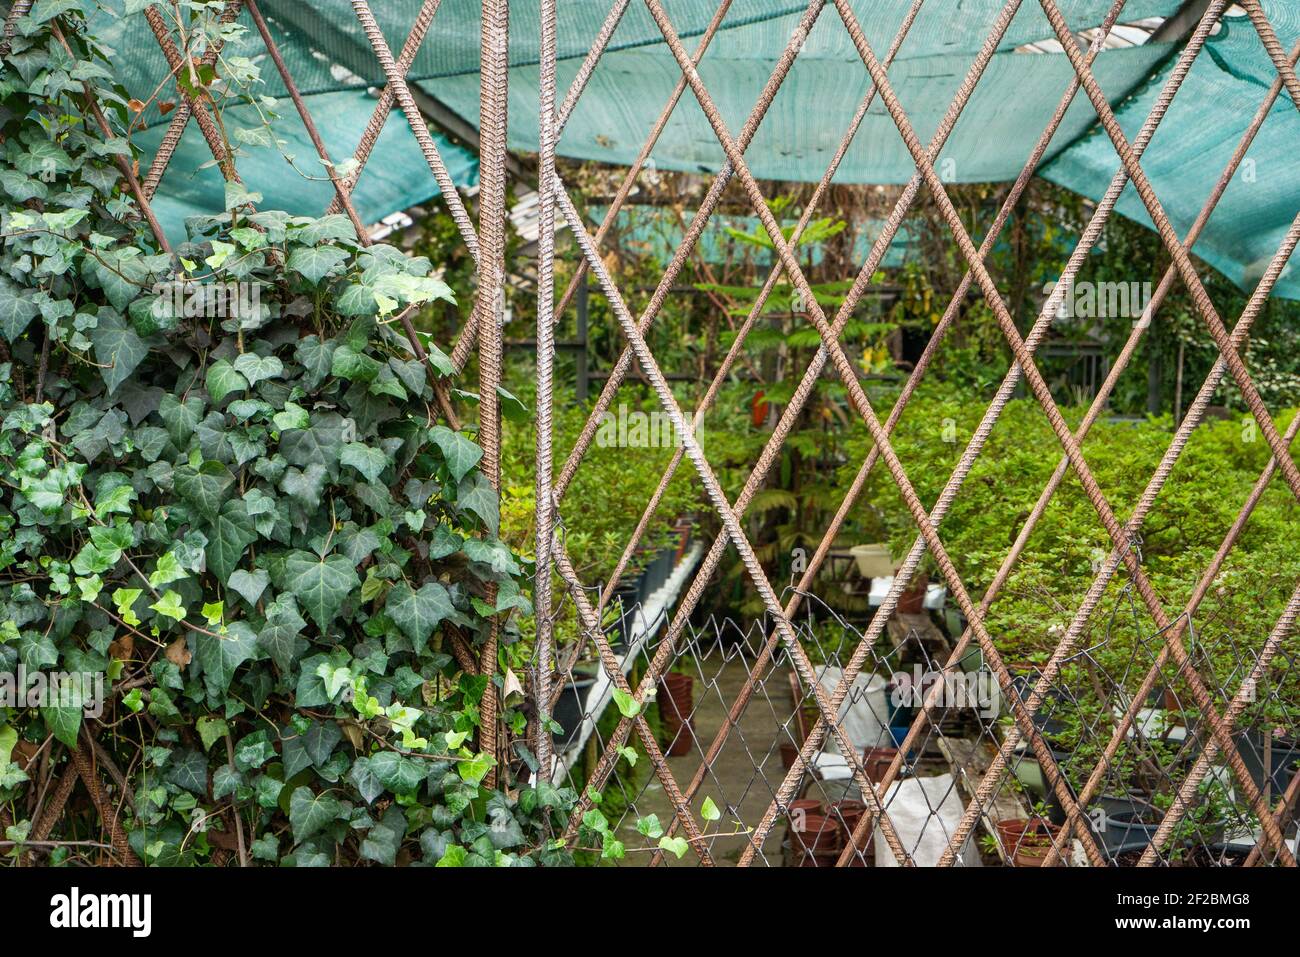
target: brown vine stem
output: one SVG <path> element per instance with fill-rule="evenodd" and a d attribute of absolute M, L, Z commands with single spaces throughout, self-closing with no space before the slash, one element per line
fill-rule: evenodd
<path fill-rule="evenodd" d="M 114 159 L 120 171 L 126 179 L 139 208 L 146 219 L 159 245 L 169 256 L 174 257 L 174 251 L 154 214 L 148 199 L 143 193 L 139 180 L 131 166 L 124 157 L 115 154 Z M 112 130 L 98 104 L 89 82 L 83 81 L 82 85 L 88 108 L 104 136 L 109 139 L 113 138 Z M 52 34 L 69 56 L 75 59 L 75 55 L 56 21 L 50 23 Z"/>
<path fill-rule="evenodd" d="M 237 845 L 239 864 L 241 868 L 248 867 L 245 837 L 242 819 L 238 805 L 236 795 L 232 794 L 231 799 L 231 808 L 236 827 Z M 227 755 L 231 766 L 235 766 L 235 757 L 232 739 L 228 732 L 225 737 Z"/>

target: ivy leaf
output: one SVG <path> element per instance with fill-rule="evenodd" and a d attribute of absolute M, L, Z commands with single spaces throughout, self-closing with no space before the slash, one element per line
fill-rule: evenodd
<path fill-rule="evenodd" d="M 299 844 L 322 830 L 337 817 L 342 808 L 337 799 L 328 793 L 313 793 L 306 785 L 295 789 L 290 796 L 289 809 L 289 817 L 295 844 Z"/>
<path fill-rule="evenodd" d="M 451 844 L 446 847 L 445 851 L 434 867 L 461 867 L 465 866 L 468 858 L 468 852 L 463 846 L 455 844 Z"/>
<path fill-rule="evenodd" d="M 206 385 L 213 404 L 219 406 L 224 398 L 234 392 L 247 390 L 249 384 L 248 380 L 227 361 L 223 359 L 216 362 L 209 368 L 206 378 Z"/>
<path fill-rule="evenodd" d="M 281 433 L 280 450 L 289 464 L 304 468 L 313 464 L 319 464 L 330 470 L 334 470 L 338 462 L 345 435 L 351 431 L 347 422 L 335 412 L 312 416 L 310 428 L 300 430 L 294 429 Z"/>
<path fill-rule="evenodd" d="M 370 804 L 383 793 L 384 787 L 371 767 L 372 757 L 362 756 L 355 760 L 349 774 L 349 781 L 354 785 L 365 802 Z"/>
<path fill-rule="evenodd" d="M 259 645 L 265 649 L 282 672 L 290 672 L 294 662 L 308 647 L 307 641 L 299 635 L 307 624 L 298 612 L 292 595 L 282 595 L 267 610 L 267 622 L 257 637 Z"/>
<path fill-rule="evenodd" d="M 442 584 L 435 582 L 426 583 L 417 591 L 413 590 L 404 581 L 394 586 L 389 593 L 385 608 L 388 615 L 397 626 L 410 638 L 418 653 L 422 653 L 434 629 L 444 620 L 456 614 L 450 594 Z"/>
<path fill-rule="evenodd" d="M 377 481 L 379 476 L 387 465 L 387 457 L 382 450 L 374 448 L 358 442 L 353 442 L 343 447 L 340 457 L 341 464 L 351 466 L 363 475 L 367 480 L 372 482 Z"/>
<path fill-rule="evenodd" d="M 309 414 L 305 409 L 293 402 L 286 400 L 282 411 L 276 412 L 272 417 L 273 424 L 279 431 L 286 431 L 292 429 L 307 429 L 310 424 Z"/>
<path fill-rule="evenodd" d="M 205 461 L 197 471 L 186 466 L 175 471 L 175 486 L 180 495 L 202 515 L 210 520 L 215 521 L 230 490 L 235 485 L 235 477 L 223 463 L 215 461 Z"/>
<path fill-rule="evenodd" d="M 459 762 L 457 766 L 458 773 L 464 782 L 475 785 L 480 784 L 489 771 L 497 764 L 496 759 L 486 752 L 480 752 L 471 759 Z"/>
<path fill-rule="evenodd" d="M 231 765 L 227 764 L 216 769 L 213 774 L 213 782 L 212 791 L 214 800 L 220 800 L 225 797 L 236 793 L 245 783 L 244 775 Z"/>
<path fill-rule="evenodd" d="M 248 546 L 257 540 L 257 536 L 252 519 L 249 515 L 246 503 L 239 498 L 225 503 L 212 525 L 206 550 L 209 570 L 224 584 L 229 584 L 232 575 L 238 567 Z"/>
<path fill-rule="evenodd" d="M 22 334 L 32 319 L 38 314 L 39 310 L 33 298 L 32 291 L 21 288 L 4 276 L 0 276 L 0 332 L 11 342 L 15 342 Z"/>
<path fill-rule="evenodd" d="M 385 866 L 393 866 L 400 843 L 401 837 L 395 830 L 384 824 L 380 824 L 370 829 L 361 843 L 359 850 L 362 857 Z"/>
<path fill-rule="evenodd" d="M 336 554 L 323 559 L 304 551 L 294 551 L 285 559 L 285 577 L 287 585 L 319 627 L 324 631 L 333 620 L 353 589 L 360 585 L 360 580 L 352 563 L 344 556 Z"/>
<path fill-rule="evenodd" d="M 196 725 L 203 747 L 204 752 L 210 751 L 214 743 L 229 733 L 229 726 L 225 720 L 219 717 L 206 715 L 197 720 Z"/>
<path fill-rule="evenodd" d="M 395 794 L 403 794 L 413 792 L 426 777 L 428 773 L 419 762 L 390 751 L 382 751 L 370 756 L 370 769 L 384 787 Z"/>
<path fill-rule="evenodd" d="M 179 621 L 185 618 L 186 611 L 180 595 L 172 590 L 167 590 L 161 598 L 149 606 L 160 615 Z"/>
<path fill-rule="evenodd" d="M 520 570 L 508 547 L 498 539 L 469 538 L 463 544 L 463 552 L 469 560 L 489 566 L 495 575 L 506 576 L 519 574 Z"/>
<path fill-rule="evenodd" d="M 480 472 L 475 472 L 466 476 L 458 485 L 457 500 L 459 507 L 474 514 L 493 535 L 497 535 L 499 528 L 499 510 L 497 494 L 486 477 Z"/>
<path fill-rule="evenodd" d="M 368 382 L 373 381 L 381 368 L 379 362 L 370 356 L 354 350 L 346 343 L 335 348 L 331 365 L 331 374 L 353 381 Z"/>
<path fill-rule="evenodd" d="M 206 796 L 207 786 L 207 759 L 202 753 L 189 749 L 182 749 L 173 752 L 164 768 L 163 777 L 169 783 L 200 796 Z"/>
<path fill-rule="evenodd" d="M 82 0 L 38 0 L 30 12 L 30 18 L 34 24 L 41 24 L 70 11 L 84 12 Z"/>
<path fill-rule="evenodd" d="M 711 797 L 706 797 L 701 808 L 701 816 L 703 820 L 712 822 L 720 819 L 721 813 L 717 806 Z"/>
<path fill-rule="evenodd" d="M 355 229 L 346 214 L 337 213 L 318 218 L 306 223 L 294 231 L 293 238 L 296 242 L 306 245 L 317 245 L 329 240 L 351 242 L 355 243 L 357 238 Z"/>
<path fill-rule="evenodd" d="M 28 672 L 34 673 L 57 663 L 59 656 L 57 647 L 49 633 L 32 631 L 22 631 L 17 641 L 19 660 Z"/>
<path fill-rule="evenodd" d="M 96 326 L 90 333 L 96 360 L 101 366 L 100 370 L 109 394 L 113 394 L 118 387 L 136 368 L 144 358 L 148 351 L 144 342 L 119 314 L 109 309 L 100 309 Z"/>
<path fill-rule="evenodd" d="M 440 425 L 430 430 L 430 437 L 442 452 L 445 461 L 454 480 L 459 483 L 464 477 L 482 458 L 483 450 L 466 436 Z"/>
<path fill-rule="evenodd" d="M 169 435 L 176 446 L 183 450 L 187 448 L 190 440 L 203 416 L 204 403 L 198 396 L 190 396 L 182 402 L 169 392 L 162 396 L 158 411 Z"/>
<path fill-rule="evenodd" d="M 74 674 L 61 681 L 51 680 L 51 699 L 61 701 L 60 706 L 50 706 L 42 707 L 41 712 L 50 731 L 63 743 L 74 748 L 78 746 L 78 736 L 83 714 L 86 705 L 91 703 L 87 694 L 89 690 L 83 682 L 81 675 Z"/>
<path fill-rule="evenodd" d="M 621 714 L 626 718 L 635 718 L 640 712 L 641 708 L 639 702 L 636 701 L 634 695 L 619 688 L 615 688 L 612 693 L 613 698 Z"/>
<path fill-rule="evenodd" d="M 238 355 L 233 364 L 233 368 L 245 378 L 250 386 L 262 380 L 279 377 L 283 372 L 283 364 L 280 359 L 274 356 L 261 357 L 254 353 L 248 352 Z"/>
<path fill-rule="evenodd" d="M 319 507 L 327 475 L 325 467 L 317 463 L 312 463 L 302 470 L 295 467 L 288 468 L 278 485 L 281 491 L 311 511 Z"/>
<path fill-rule="evenodd" d="M 335 747 L 342 739 L 342 732 L 337 723 L 333 721 L 315 721 L 305 734 L 303 743 L 308 755 L 316 766 L 321 766 L 328 760 Z"/>
<path fill-rule="evenodd" d="M 242 738 L 234 748 L 235 764 L 238 769 L 245 772 L 255 770 L 276 756 L 276 751 L 266 730 L 259 730 Z"/>
<path fill-rule="evenodd" d="M 685 838 L 677 837 L 670 837 L 665 835 L 659 838 L 658 845 L 659 848 L 674 854 L 677 859 L 681 859 L 689 848 L 689 845 Z"/>
<path fill-rule="evenodd" d="M 255 606 L 269 583 L 269 575 L 265 569 L 257 569 L 250 571 L 240 568 L 231 572 L 227 579 L 227 586 L 236 592 L 251 606 Z"/>
<path fill-rule="evenodd" d="M 338 247 L 326 245 L 295 248 L 286 261 L 287 267 L 297 272 L 314 284 L 319 284 L 320 280 L 348 258 L 348 253 Z"/>
<path fill-rule="evenodd" d="M 337 344 L 329 340 L 323 341 L 313 334 L 298 341 L 294 355 L 296 362 L 303 366 L 306 373 L 305 385 L 309 388 L 316 388 L 331 371 L 333 354 Z"/>
<path fill-rule="evenodd" d="M 238 667 L 256 656 L 257 646 L 257 635 L 246 622 L 238 621 L 227 626 L 225 635 L 220 637 L 208 634 L 195 633 L 196 655 L 211 686 L 219 693 L 224 694 L 228 688 Z"/>

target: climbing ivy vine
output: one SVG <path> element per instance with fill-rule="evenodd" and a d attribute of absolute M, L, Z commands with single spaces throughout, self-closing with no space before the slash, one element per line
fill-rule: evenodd
<path fill-rule="evenodd" d="M 472 428 L 456 430 L 438 418 L 429 371 L 391 326 L 397 311 L 454 296 L 428 261 L 387 245 L 365 246 L 345 217 L 304 218 L 256 208 L 261 196 L 232 183 L 224 215 L 189 220 L 187 239 L 169 255 L 146 227 L 117 162 L 137 163 L 126 138 L 103 135 L 89 111 L 89 92 L 119 129 L 128 126 L 131 108 L 70 3 L 37 3 L 19 26 L 0 79 L 0 640 L 0 674 L 51 675 L 47 697 L 0 699 L 0 812 L 11 857 L 40 856 L 57 863 L 90 851 L 58 844 L 63 835 L 121 827 L 130 853 L 149 864 L 416 862 L 444 865 L 565 863 L 569 854 L 553 842 L 576 798 L 571 790 L 528 785 L 535 762 L 523 744 L 493 754 L 479 749 L 479 706 L 485 694 L 502 695 L 504 726 L 522 741 L 527 720 L 517 688 L 497 667 L 474 667 L 488 631 L 532 610 L 521 586 L 530 567 L 498 538 L 497 496 L 481 471 Z M 82 749 L 93 749 L 121 823 L 51 801 L 51 782 Z M 451 361 L 426 342 L 434 378 L 452 374 Z"/>

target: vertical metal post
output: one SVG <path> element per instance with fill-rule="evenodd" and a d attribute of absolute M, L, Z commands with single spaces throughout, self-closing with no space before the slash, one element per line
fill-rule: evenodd
<path fill-rule="evenodd" d="M 555 172 L 556 0 L 542 0 L 540 14 L 539 115 L 539 210 L 536 384 L 536 458 L 535 479 L 536 523 L 534 603 L 537 647 L 537 678 L 534 689 L 538 718 L 537 756 L 539 761 L 538 780 L 549 780 L 552 772 L 549 708 L 553 662 L 552 634 L 550 614 L 552 569 L 551 562 L 553 511 L 552 393 L 554 357 L 554 290 Z"/>
<path fill-rule="evenodd" d="M 506 0 L 485 0 L 482 6 L 481 39 L 479 258 L 478 266 L 479 440 L 484 452 L 480 467 L 495 491 L 500 489 L 500 429 L 498 391 L 501 367 L 501 328 L 504 309 L 504 276 L 508 63 L 508 5 Z M 481 704 L 480 750 L 497 757 L 498 692 L 495 681 L 497 650 L 497 625 L 495 618 L 481 654 L 480 671 L 490 679 Z M 496 784 L 494 771 L 484 781 L 489 788 Z"/>

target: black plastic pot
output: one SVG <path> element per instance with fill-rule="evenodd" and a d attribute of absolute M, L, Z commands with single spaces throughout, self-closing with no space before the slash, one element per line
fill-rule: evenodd
<path fill-rule="evenodd" d="M 1108 799 L 1114 808 L 1105 815 L 1105 826 L 1100 835 L 1102 845 L 1112 857 L 1123 852 L 1144 849 L 1151 843 L 1159 828 L 1164 813 L 1145 804 L 1135 797 L 1116 797 Z M 1202 834 L 1199 842 L 1212 847 L 1222 840 L 1224 827 L 1220 826 Z"/>
<path fill-rule="evenodd" d="M 626 649 L 630 644 L 637 611 L 640 606 L 640 589 L 637 584 L 624 582 L 619 585 L 611 595 L 610 606 L 617 614 L 616 622 L 610 630 L 611 644 L 617 649 Z"/>
<path fill-rule="evenodd" d="M 655 553 L 649 558 L 646 568 L 646 576 L 647 580 L 643 597 L 647 598 L 662 587 L 666 582 L 671 573 L 674 563 L 674 552 L 666 549 Z"/>
<path fill-rule="evenodd" d="M 1119 852 L 1145 847 L 1158 828 L 1161 815 L 1145 800 L 1135 795 L 1112 795 L 1101 795 L 1094 803 L 1093 807 L 1101 810 L 1099 826 L 1093 828 L 1100 844 L 1112 857 Z M 1089 819 L 1096 820 L 1090 809 Z"/>
<path fill-rule="evenodd" d="M 643 606 L 657 588 L 652 579 L 651 556 L 642 552 L 638 557 L 642 564 L 641 572 L 636 580 L 638 591 L 638 600 Z"/>
<path fill-rule="evenodd" d="M 1276 799 L 1284 793 L 1297 772 L 1297 765 L 1300 761 L 1300 740 L 1290 740 L 1274 736 L 1271 746 L 1268 780 L 1272 799 Z M 1246 768 L 1257 785 L 1262 791 L 1266 783 L 1265 767 L 1265 745 L 1263 735 L 1252 731 L 1236 734 L 1235 740 Z"/>
<path fill-rule="evenodd" d="M 562 733 L 553 732 L 552 737 L 556 750 L 561 753 L 569 748 L 577 739 L 583 717 L 583 706 L 587 691 L 595 682 L 595 677 L 580 677 L 567 682 L 551 716 L 563 729 Z"/>

